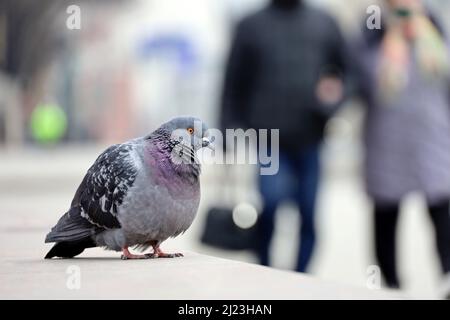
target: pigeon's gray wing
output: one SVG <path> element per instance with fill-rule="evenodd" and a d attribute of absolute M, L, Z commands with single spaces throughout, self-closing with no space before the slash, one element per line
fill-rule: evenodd
<path fill-rule="evenodd" d="M 117 209 L 121 204 L 129 189 L 133 184 L 137 174 L 137 170 L 130 156 L 130 152 L 133 147 L 131 144 L 118 144 L 110 147 L 102 153 L 88 171 L 76 192 L 69 211 L 61 217 L 57 224 L 46 237 L 46 242 L 72 241 L 82 239 L 102 230 L 121 227 L 117 217 Z"/>
<path fill-rule="evenodd" d="M 81 210 L 81 216 L 86 219 L 95 226 L 106 229 L 115 228 L 120 228 L 120 224 L 117 218 L 117 210 L 126 195 L 128 190 L 133 184 L 137 174 L 137 170 L 130 153 L 133 147 L 131 144 L 119 144 L 110 147 L 100 155 L 93 165 L 88 171 L 76 194 L 72 203 L 72 207 L 79 205 Z"/>

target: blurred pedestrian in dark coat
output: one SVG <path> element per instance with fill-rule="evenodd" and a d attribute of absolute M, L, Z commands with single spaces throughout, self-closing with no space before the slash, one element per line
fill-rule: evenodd
<path fill-rule="evenodd" d="M 326 122 L 338 105 L 343 95 L 343 83 L 340 76 L 344 70 L 345 48 L 339 28 L 333 19 L 320 10 L 312 8 L 297 0 L 272 0 L 267 7 L 243 19 L 236 28 L 226 71 L 222 103 L 221 123 L 223 128 L 280 129 L 280 155 L 279 172 L 275 175 L 263 175 L 259 177 L 259 187 L 264 204 L 259 224 L 260 236 L 259 255 L 261 264 L 269 265 L 269 249 L 274 227 L 274 216 L 277 206 L 284 200 L 290 198 L 298 204 L 301 215 L 300 242 L 297 266 L 297 271 L 305 271 L 312 255 L 316 238 L 314 223 L 315 202 L 319 178 L 319 150 Z"/>

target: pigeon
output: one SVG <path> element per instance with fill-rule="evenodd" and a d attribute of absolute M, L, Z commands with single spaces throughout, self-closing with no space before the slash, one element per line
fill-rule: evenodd
<path fill-rule="evenodd" d="M 200 119 L 188 116 L 173 118 L 148 135 L 110 146 L 100 155 L 89 169 L 77 190 L 68 210 L 46 236 L 45 243 L 54 242 L 55 244 L 44 258 L 49 259 L 54 257 L 71 258 L 83 252 L 85 248 L 102 247 L 109 250 L 122 251 L 121 259 L 171 258 L 184 256 L 180 253 L 166 254 L 160 247 L 161 243 L 167 239 L 184 233 L 191 225 L 195 217 L 200 202 L 200 187 L 199 178 L 201 167 L 196 152 L 203 147 L 213 148 L 206 126 Z M 143 251 L 150 247 L 154 250 L 148 254 L 131 254 L 129 247 Z"/>

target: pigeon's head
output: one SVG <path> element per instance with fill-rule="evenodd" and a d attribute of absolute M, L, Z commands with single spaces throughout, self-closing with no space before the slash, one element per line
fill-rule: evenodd
<path fill-rule="evenodd" d="M 209 138 L 208 128 L 207 125 L 198 118 L 190 116 L 183 116 L 174 118 L 167 122 L 158 129 L 170 135 L 170 141 L 177 144 L 181 143 L 184 145 L 192 148 L 196 151 L 204 147 L 212 148 L 212 142 Z"/>

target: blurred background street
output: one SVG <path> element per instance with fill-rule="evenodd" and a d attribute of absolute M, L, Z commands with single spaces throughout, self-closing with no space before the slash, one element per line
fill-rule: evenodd
<path fill-rule="evenodd" d="M 67 211 L 75 191 L 87 170 L 96 158 L 108 145 L 146 134 L 171 117 L 182 114 L 199 116 L 212 127 L 218 127 L 223 76 L 235 24 L 243 17 L 268 3 L 263 0 L 217 0 L 49 1 L 6 0 L 0 4 L 0 144 L 0 273 L 6 272 L 2 265 L 24 255 L 44 256 L 51 244 L 44 244 L 45 235 L 63 213 Z M 376 261 L 374 255 L 372 201 L 366 194 L 363 175 L 363 152 L 362 131 L 364 112 L 361 100 L 349 99 L 340 110 L 327 121 L 320 160 L 322 171 L 317 198 L 317 246 L 308 272 L 323 279 L 365 287 Z M 427 213 L 424 198 L 414 192 L 405 199 L 398 229 L 398 264 L 404 291 L 410 296 L 422 298 L 437 298 L 442 278 L 434 241 L 433 228 Z M 205 165 L 201 176 L 202 196 L 198 215 L 191 228 L 182 236 L 167 241 L 168 247 L 236 260 L 258 263 L 256 255 L 249 251 L 227 251 L 204 245 L 200 240 L 209 208 L 224 201 L 224 167 L 219 165 Z M 298 226 L 301 222 L 294 204 L 287 200 L 277 210 L 275 235 L 271 245 L 272 267 L 294 270 L 299 243 Z M 308 0 L 308 4 L 322 9 L 335 18 L 346 37 L 352 37 L 363 21 L 367 6 L 379 2 L 366 0 Z M 229 205 L 248 203 L 260 210 L 262 202 L 257 185 L 257 165 L 239 165 L 232 170 L 236 178 L 232 187 L 237 195 Z M 450 1 L 430 0 L 428 4 L 442 21 L 445 29 L 450 31 Z M 75 4 L 81 8 L 81 29 L 70 30 L 66 25 L 67 6 Z"/>

